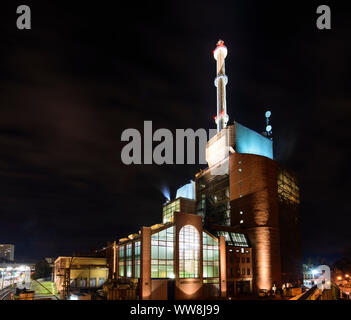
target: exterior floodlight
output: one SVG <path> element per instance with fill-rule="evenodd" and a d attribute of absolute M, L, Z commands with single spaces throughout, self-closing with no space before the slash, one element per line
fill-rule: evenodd
<path fill-rule="evenodd" d="M 318 270 L 317 269 L 313 269 L 312 272 L 313 276 L 314 275 L 318 274 Z"/>
<path fill-rule="evenodd" d="M 269 118 L 271 115 L 271 111 L 266 111 L 265 116 L 267 118 Z"/>
<path fill-rule="evenodd" d="M 272 130 L 272 126 L 271 125 L 267 125 L 266 127 L 266 131 L 269 132 Z"/>

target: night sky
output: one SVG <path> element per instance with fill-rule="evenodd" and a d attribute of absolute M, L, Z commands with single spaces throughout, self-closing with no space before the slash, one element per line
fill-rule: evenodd
<path fill-rule="evenodd" d="M 161 190 L 169 187 L 174 197 L 176 188 L 188 182 L 201 167 L 197 165 L 150 165 L 126 166 L 121 163 L 121 133 L 128 128 L 142 129 L 144 120 L 152 120 L 154 131 L 158 128 L 216 128 L 212 117 L 216 114 L 215 63 L 212 53 L 218 39 L 223 39 L 229 51 L 226 61 L 228 114 L 231 118 L 261 133 L 265 128 L 265 110 L 271 110 L 276 159 L 296 172 L 300 182 L 303 249 L 304 257 L 314 256 L 337 257 L 350 243 L 350 189 L 349 150 L 351 138 L 350 51 L 351 11 L 340 3 L 330 2 L 332 14 L 332 30 L 318 30 L 316 26 L 316 7 L 327 2 L 245 1 L 126 1 L 127 5 L 105 1 L 78 3 L 74 1 L 25 1 L 1 1 L 0 29 L 0 243 L 16 244 L 15 257 L 19 260 L 41 259 L 101 247 L 111 241 L 161 221 L 161 207 L 165 200 Z M 32 12 L 32 30 L 19 31 L 16 27 L 16 7 L 21 4 L 30 5 Z"/>

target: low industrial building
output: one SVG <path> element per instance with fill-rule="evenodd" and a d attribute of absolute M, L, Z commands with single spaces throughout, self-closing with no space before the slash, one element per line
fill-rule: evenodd
<path fill-rule="evenodd" d="M 151 227 L 142 227 L 140 231 L 114 243 L 112 247 L 113 252 L 111 265 L 113 279 L 137 279 L 140 292 L 140 299 L 197 299 L 209 296 L 226 296 L 226 276 L 225 241 L 224 237 L 217 238 L 203 229 L 202 218 L 197 215 L 183 212 L 183 204 L 188 205 L 192 200 L 179 198 L 174 202 L 164 205 L 164 223 L 155 225 Z M 196 208 L 193 203 L 193 210 Z M 186 209 L 190 210 L 191 205 Z"/>
<path fill-rule="evenodd" d="M 94 257 L 58 257 L 54 263 L 54 280 L 57 289 L 62 298 L 67 298 L 72 291 L 89 290 L 95 290 L 99 287 L 102 287 L 108 277 L 108 270 L 106 258 Z"/>

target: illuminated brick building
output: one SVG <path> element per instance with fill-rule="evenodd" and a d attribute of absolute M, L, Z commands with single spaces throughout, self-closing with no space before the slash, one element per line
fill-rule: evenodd
<path fill-rule="evenodd" d="M 271 126 L 267 124 L 266 133 L 260 134 L 236 122 L 227 126 L 229 118 L 226 112 L 225 87 L 227 80 L 224 67 L 227 50 L 223 42 L 219 41 L 213 55 L 217 61 L 217 76 L 215 82 L 217 89 L 217 134 L 208 141 L 206 151 L 207 169 L 201 171 L 195 176 L 197 205 L 196 212 L 203 217 L 204 227 L 215 235 L 237 232 L 245 234 L 251 247 L 249 251 L 252 256 L 252 272 L 248 278 L 243 268 L 241 274 L 229 277 L 230 270 L 227 269 L 228 292 L 234 291 L 234 294 L 242 292 L 242 286 L 256 292 L 261 289 L 270 290 L 274 284 L 279 287 L 283 282 L 300 283 L 302 279 L 299 203 L 299 190 L 296 179 L 293 174 L 286 169 L 281 167 L 273 158 L 273 143 L 271 137 Z M 227 236 L 227 246 L 233 251 L 232 245 Z"/>
<path fill-rule="evenodd" d="M 217 75 L 215 82 L 217 89 L 217 134 L 208 141 L 206 148 L 206 157 L 208 168 L 197 173 L 194 180 L 178 189 L 176 199 L 163 205 L 162 223 L 149 227 L 144 227 L 136 233 L 120 240 L 109 247 L 110 275 L 111 279 L 137 279 L 141 299 L 185 299 L 233 296 L 240 294 L 256 293 L 260 290 L 271 290 L 272 286 L 281 287 L 283 282 L 299 283 L 302 277 L 299 208 L 299 190 L 294 175 L 279 165 L 273 158 L 273 143 L 270 135 L 271 125 L 264 134 L 260 134 L 236 122 L 227 125 L 229 119 L 226 108 L 226 95 L 225 88 L 228 80 L 225 74 L 225 59 L 227 51 L 223 41 L 219 41 L 213 55 L 217 61 Z"/>

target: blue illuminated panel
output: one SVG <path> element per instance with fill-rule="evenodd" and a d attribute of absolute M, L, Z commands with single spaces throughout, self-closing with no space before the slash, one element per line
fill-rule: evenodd
<path fill-rule="evenodd" d="M 195 200 L 195 183 L 196 182 L 192 181 L 190 183 L 185 185 L 178 189 L 176 194 L 176 198 L 180 197 Z"/>
<path fill-rule="evenodd" d="M 241 153 L 253 154 L 267 157 L 273 160 L 273 142 L 269 139 L 254 131 L 250 129 L 245 127 L 237 122 L 235 122 L 236 134 L 236 152 Z"/>

